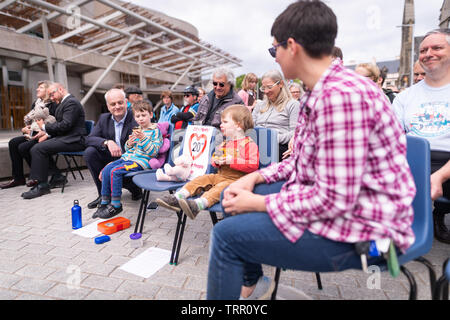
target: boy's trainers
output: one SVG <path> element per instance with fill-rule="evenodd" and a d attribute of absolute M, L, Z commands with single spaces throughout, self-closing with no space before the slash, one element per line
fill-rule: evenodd
<path fill-rule="evenodd" d="M 198 214 L 200 210 L 195 200 L 178 199 L 179 206 L 180 206 L 183 211 L 190 219 L 194 220 Z"/>
<path fill-rule="evenodd" d="M 255 288 L 251 295 L 247 298 L 243 298 L 242 295 L 239 300 L 269 300 L 275 287 L 275 282 L 271 279 L 265 276 L 263 276 L 259 278 Z"/>
<path fill-rule="evenodd" d="M 180 212 L 181 210 L 177 198 L 173 195 L 166 195 L 161 198 L 157 198 L 156 201 L 157 204 L 163 207 L 173 211 Z"/>

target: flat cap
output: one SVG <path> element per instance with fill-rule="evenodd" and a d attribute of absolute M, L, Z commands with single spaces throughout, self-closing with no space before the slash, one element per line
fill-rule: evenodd
<path fill-rule="evenodd" d="M 138 94 L 142 95 L 143 93 L 139 88 L 135 87 L 128 87 L 125 91 L 125 92 L 127 96 L 127 97 L 131 94 Z"/>

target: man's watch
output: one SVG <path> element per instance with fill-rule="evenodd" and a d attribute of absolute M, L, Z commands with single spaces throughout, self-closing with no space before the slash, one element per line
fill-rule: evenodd
<path fill-rule="evenodd" d="M 104 146 L 107 147 L 108 147 L 108 141 L 110 140 L 105 140 L 103 143 Z"/>

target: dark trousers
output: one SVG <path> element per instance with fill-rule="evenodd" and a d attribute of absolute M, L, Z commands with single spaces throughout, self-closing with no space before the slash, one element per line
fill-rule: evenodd
<path fill-rule="evenodd" d="M 431 173 L 435 172 L 445 165 L 450 159 L 450 152 L 435 151 L 431 151 Z M 450 205 L 436 202 L 433 203 L 437 212 L 444 213 L 450 213 Z M 450 199 L 450 180 L 443 183 L 443 196 Z"/>
<path fill-rule="evenodd" d="M 96 185 L 99 197 L 101 195 L 102 183 L 99 179 L 99 175 L 101 171 L 107 164 L 111 162 L 120 159 L 118 158 L 113 158 L 108 150 L 102 151 L 94 147 L 88 147 L 84 152 L 84 158 L 88 168 Z M 128 190 L 133 194 L 136 194 L 140 192 L 140 188 L 135 185 L 130 178 L 123 178 L 123 187 Z"/>
<path fill-rule="evenodd" d="M 72 152 L 83 151 L 85 147 L 81 142 L 73 143 L 68 144 L 63 142 L 58 139 L 49 139 L 33 146 L 30 151 L 32 160 L 31 163 L 31 169 L 30 178 L 39 182 L 47 182 L 49 173 L 54 173 L 59 172 L 56 167 L 53 160 L 52 161 L 53 156 L 60 152 Z"/>
<path fill-rule="evenodd" d="M 287 144 L 279 144 L 279 162 L 282 162 L 283 161 L 282 156 L 283 158 L 283 153 L 287 151 L 289 149 L 289 145 Z"/>
<path fill-rule="evenodd" d="M 19 136 L 14 138 L 9 141 L 9 151 L 12 167 L 12 173 L 13 179 L 18 180 L 25 180 L 24 174 L 24 170 L 23 161 L 24 159 L 31 168 L 31 160 L 30 149 L 38 142 L 35 140 L 28 140 L 23 136 Z"/>

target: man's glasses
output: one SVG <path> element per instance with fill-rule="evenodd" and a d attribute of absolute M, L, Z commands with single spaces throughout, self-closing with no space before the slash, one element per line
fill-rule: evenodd
<path fill-rule="evenodd" d="M 276 85 L 278 85 L 280 81 L 278 81 L 273 84 L 274 85 L 264 86 L 260 87 L 260 91 L 263 92 L 273 89 Z"/>
<path fill-rule="evenodd" d="M 58 93 L 58 89 L 57 89 L 53 90 L 53 91 L 49 93 L 49 97 L 52 97 L 57 91 Z"/>
<path fill-rule="evenodd" d="M 184 97 L 189 97 L 192 95 L 190 93 L 186 93 L 185 95 L 184 93 Z"/>
<path fill-rule="evenodd" d="M 279 43 L 268 49 L 268 50 L 270 54 L 273 58 L 276 58 L 277 48 L 281 46 L 283 46 L 287 44 L 287 41 L 283 41 Z"/>
<path fill-rule="evenodd" d="M 213 86 L 215 87 L 220 86 L 222 89 L 225 85 L 225 83 L 221 82 L 213 82 Z"/>

